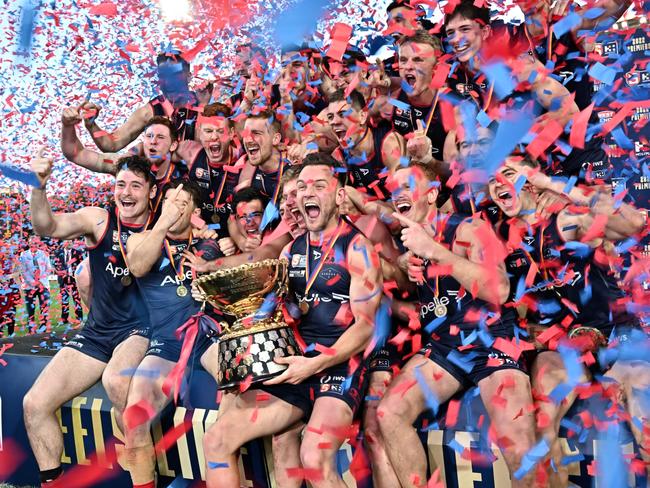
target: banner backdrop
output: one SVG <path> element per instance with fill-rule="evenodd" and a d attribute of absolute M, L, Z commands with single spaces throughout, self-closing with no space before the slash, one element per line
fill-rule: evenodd
<path fill-rule="evenodd" d="M 440 469 L 440 478 L 450 488 L 508 488 L 510 484 L 507 468 L 495 445 L 486 446 L 488 423 L 477 390 L 471 390 L 457 399 L 461 402 L 456 428 L 445 429 L 445 416 L 421 419 L 417 424 L 421 439 L 425 445 L 430 466 Z M 216 386 L 212 378 L 203 370 L 193 370 L 189 384 L 189 393 L 184 400 L 186 405 L 167 409 L 152 429 L 154 441 L 158 442 L 166 432 L 188 420 L 191 426 L 166 453 L 158 456 L 157 467 L 165 486 L 202 486 L 188 480 L 204 480 L 206 467 L 201 446 L 204 432 L 217 419 Z M 123 445 L 123 437 L 114 420 L 110 402 L 100 385 L 96 385 L 85 393 L 75 398 L 61 409 L 59 416 L 64 436 L 65 447 L 62 461 L 66 470 L 72 465 L 89 466 L 95 452 L 99 460 L 113 460 Z M 19 485 L 38 485 L 38 470 L 27 440 L 22 415 L 22 398 L 50 357 L 4 354 L 7 364 L 2 370 L 0 385 L 0 451 L 19 448 L 27 457 L 10 471 L 7 482 Z M 573 432 L 569 439 L 563 439 L 566 456 L 570 463 L 570 481 L 581 487 L 597 486 L 590 474 L 592 461 L 603 443 L 593 436 L 596 429 L 585 429 L 575 413 L 587 410 L 595 421 L 606 422 L 605 405 L 579 403 L 562 423 Z M 241 450 L 240 465 L 243 486 L 254 488 L 275 488 L 270 439 L 251 442 Z M 347 443 L 339 453 L 338 466 L 348 486 L 371 487 L 368 479 L 356 484 L 350 469 L 353 451 Z M 117 463 L 112 463 L 103 483 L 93 483 L 92 487 L 131 487 L 130 479 Z M 626 430 L 618 440 L 627 455 L 635 453 L 631 435 Z M 626 486 L 646 487 L 646 480 L 629 474 Z M 3 453 L 11 458 L 19 459 L 21 452 Z"/>

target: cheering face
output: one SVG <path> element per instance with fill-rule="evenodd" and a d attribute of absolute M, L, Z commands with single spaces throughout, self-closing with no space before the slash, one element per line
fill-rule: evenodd
<path fill-rule="evenodd" d="M 297 183 L 297 193 L 298 205 L 303 216 L 307 230 L 311 232 L 320 232 L 326 229 L 329 224 L 338 219 L 338 205 L 342 204 L 344 199 L 344 191 L 339 185 L 336 177 L 329 166 L 314 165 L 305 167 L 300 173 Z"/>
<path fill-rule="evenodd" d="M 144 133 L 143 148 L 145 156 L 151 163 L 153 166 L 157 166 L 167 157 L 169 153 L 174 151 L 178 145 L 176 141 L 172 141 L 169 128 L 160 124 L 155 124 L 148 127 Z"/>
<path fill-rule="evenodd" d="M 149 199 L 153 197 L 155 193 L 155 186 L 153 189 L 145 178 L 141 175 L 127 169 L 117 172 L 114 190 L 114 196 L 117 208 L 121 217 L 132 220 L 144 215 L 148 212 Z"/>
<path fill-rule="evenodd" d="M 524 199 L 527 192 L 526 187 L 522 188 L 518 195 L 515 189 L 515 184 L 521 175 L 522 164 L 508 157 L 505 162 L 498 170 L 495 176 L 490 179 L 488 184 L 490 196 L 494 203 L 509 217 L 514 217 L 519 215 L 524 209 Z"/>
<path fill-rule="evenodd" d="M 196 208 L 190 193 L 183 190 L 181 190 L 175 200 L 175 203 L 181 212 L 180 216 L 176 223 L 170 227 L 168 232 L 172 234 L 181 234 L 186 231 L 191 227 L 191 222 L 192 214 L 196 211 L 197 215 L 200 212 Z M 175 189 L 169 189 L 165 194 L 165 201 L 177 190 Z"/>
<path fill-rule="evenodd" d="M 282 56 L 281 61 L 283 68 L 283 73 L 287 74 L 295 83 L 296 88 L 302 87 L 307 83 L 309 71 L 308 68 L 308 62 L 306 56 L 302 55 L 298 52 L 287 52 Z"/>
<path fill-rule="evenodd" d="M 367 121 L 367 112 L 364 110 L 355 110 L 347 101 L 332 102 L 328 107 L 327 118 L 329 126 L 334 133 L 339 144 L 343 147 L 347 147 L 354 146 L 360 139 L 364 135 Z"/>
<path fill-rule="evenodd" d="M 429 88 L 433 78 L 434 69 L 437 62 L 436 53 L 433 47 L 428 44 L 410 42 L 399 46 L 399 72 L 401 80 L 411 87 L 411 92 L 407 94 L 410 97 L 416 97 L 421 95 L 426 92 Z"/>
<path fill-rule="evenodd" d="M 264 213 L 264 209 L 260 200 L 253 200 L 249 202 L 240 202 L 237 206 L 236 210 L 237 224 L 241 233 L 249 237 L 259 236 L 261 232 L 260 228 Z"/>
<path fill-rule="evenodd" d="M 459 62 L 469 62 L 474 56 L 478 54 L 482 46 L 483 42 L 489 36 L 490 30 L 489 26 L 483 26 L 475 20 L 470 20 L 460 16 L 457 16 L 448 23 L 446 29 L 447 40 Z"/>
<path fill-rule="evenodd" d="M 183 63 L 175 62 L 171 60 L 162 63 L 158 65 L 158 69 L 159 85 L 162 92 L 165 97 L 173 100 L 185 96 L 189 95 L 189 85 L 190 75 L 183 67 Z"/>
<path fill-rule="evenodd" d="M 391 10 L 388 14 L 388 26 L 391 31 L 395 31 L 395 34 L 404 34 L 411 31 L 419 29 L 419 25 L 417 22 L 417 17 L 416 13 L 412 8 L 404 7 L 398 7 Z"/>
<path fill-rule="evenodd" d="M 209 162 L 223 162 L 229 155 L 229 150 L 232 138 L 232 133 L 228 119 L 221 117 L 210 117 L 211 122 L 207 123 L 205 122 L 199 125 L 198 139 L 208 156 Z"/>
<path fill-rule="evenodd" d="M 433 187 L 431 182 L 416 168 L 403 168 L 397 170 L 392 176 L 394 188 L 392 198 L 394 206 L 397 212 L 416 222 L 424 223 L 430 210 L 431 205 L 435 205 L 438 192 L 436 187 Z"/>
<path fill-rule="evenodd" d="M 282 199 L 284 204 L 285 218 L 289 223 L 293 222 L 302 230 L 306 229 L 305 221 L 302 213 L 299 207 L 297 197 L 298 192 L 297 187 L 298 183 L 297 179 L 287 181 L 283 186 Z"/>
<path fill-rule="evenodd" d="M 248 161 L 254 166 L 258 166 L 269 160 L 272 156 L 274 146 L 280 143 L 280 133 L 274 133 L 268 121 L 264 119 L 247 119 L 244 126 L 243 137 L 243 143 L 248 157 Z"/>

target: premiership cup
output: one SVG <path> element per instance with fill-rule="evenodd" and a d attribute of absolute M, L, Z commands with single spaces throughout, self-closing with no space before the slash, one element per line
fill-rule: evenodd
<path fill-rule="evenodd" d="M 195 283 L 207 302 L 225 314 L 235 318 L 231 326 L 222 322 L 223 330 L 218 343 L 218 357 L 219 369 L 217 381 L 219 389 L 228 389 L 236 387 L 250 376 L 253 383 L 264 381 L 282 372 L 287 366 L 274 363 L 275 358 L 301 354 L 292 329 L 284 322 L 280 305 L 275 307 L 287 293 L 287 264 L 285 260 L 269 259 L 258 262 L 222 269 L 195 279 Z"/>

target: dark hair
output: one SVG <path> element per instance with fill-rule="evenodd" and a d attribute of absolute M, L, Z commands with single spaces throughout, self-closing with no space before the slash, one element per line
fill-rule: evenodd
<path fill-rule="evenodd" d="M 178 135 L 177 131 L 175 127 L 169 119 L 163 116 L 153 116 L 145 125 L 143 131 L 144 132 L 150 127 L 154 125 L 162 125 L 168 128 L 172 142 L 178 140 Z"/>
<path fill-rule="evenodd" d="M 305 156 L 301 167 L 301 171 L 310 166 L 325 166 L 329 167 L 341 186 L 345 186 L 347 183 L 347 169 L 337 160 L 329 154 L 324 152 L 314 152 L 316 153 L 311 153 Z"/>
<path fill-rule="evenodd" d="M 126 155 L 117 160 L 117 169 L 116 175 L 121 171 L 130 171 L 139 176 L 143 177 L 148 184 L 150 188 L 155 184 L 156 177 L 155 176 L 151 169 L 151 163 L 144 157 L 137 155 Z"/>
<path fill-rule="evenodd" d="M 252 187 L 247 187 L 240 190 L 235 193 L 231 205 L 232 209 L 236 212 L 237 206 L 241 203 L 246 203 L 258 200 L 261 202 L 263 210 L 268 205 L 269 198 L 257 189 Z"/>
<path fill-rule="evenodd" d="M 276 116 L 274 111 L 270 109 L 265 109 L 258 112 L 248 115 L 247 119 L 261 119 L 265 120 L 269 123 L 270 127 L 274 133 L 281 133 L 281 124 Z"/>
<path fill-rule="evenodd" d="M 343 56 L 341 63 L 348 68 L 355 67 L 359 64 L 367 63 L 366 55 L 358 48 L 354 46 L 348 46 Z M 326 71 L 329 75 L 330 69 L 330 63 L 334 61 L 338 61 L 328 56 L 324 56 L 323 60 L 321 65 Z"/>
<path fill-rule="evenodd" d="M 429 45 L 436 51 L 442 53 L 443 49 L 442 44 L 439 38 L 432 35 L 424 30 L 417 30 L 411 35 L 401 37 L 398 42 L 398 46 L 403 46 L 410 43 L 425 44 Z"/>
<path fill-rule="evenodd" d="M 221 103 L 216 102 L 205 106 L 203 109 L 202 115 L 205 117 L 223 117 L 227 119 L 228 125 L 229 127 L 232 126 L 232 120 L 229 118 L 232 116 L 232 112 L 231 108 L 226 105 Z"/>
<path fill-rule="evenodd" d="M 356 90 L 352 90 L 346 97 L 345 90 L 341 89 L 336 89 L 328 98 L 328 104 L 344 101 L 348 103 L 354 108 L 358 110 L 362 110 L 366 107 L 366 103 L 365 99 L 361 93 Z"/>
<path fill-rule="evenodd" d="M 280 185 L 279 194 L 282 195 L 284 191 L 284 186 L 289 182 L 293 180 L 297 179 L 303 166 L 301 162 L 300 164 L 295 164 L 285 167 L 282 177 L 278 184 Z"/>
<path fill-rule="evenodd" d="M 490 10 L 485 7 L 477 7 L 472 0 L 462 0 L 454 9 L 451 13 L 446 16 L 442 27 L 446 29 L 448 23 L 454 18 L 461 17 L 470 20 L 475 20 L 483 26 L 490 24 Z"/>
<path fill-rule="evenodd" d="M 182 184 L 183 186 L 183 191 L 187 192 L 190 196 L 196 208 L 200 208 L 202 199 L 200 194 L 202 193 L 201 189 L 195 181 L 182 179 L 175 179 L 166 184 L 162 192 L 163 196 L 170 190 L 174 189 L 178 187 Z"/>
<path fill-rule="evenodd" d="M 386 8 L 386 12 L 389 13 L 393 10 L 397 8 L 403 7 L 408 8 L 412 8 L 412 7 L 408 2 L 408 0 L 395 0 L 390 3 Z"/>

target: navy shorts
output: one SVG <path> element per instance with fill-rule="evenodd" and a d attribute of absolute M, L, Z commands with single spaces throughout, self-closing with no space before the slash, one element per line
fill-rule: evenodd
<path fill-rule="evenodd" d="M 178 362 L 180 357 L 184 339 L 178 340 L 175 335 L 163 334 L 162 331 L 154 331 L 151 337 L 148 350 L 144 356 L 155 356 L 173 362 Z M 191 357 L 198 359 L 209 347 L 214 342 L 201 331 L 199 331 L 192 349 L 192 353 Z"/>
<path fill-rule="evenodd" d="M 369 373 L 378 372 L 389 372 L 393 373 L 398 368 L 402 366 L 404 353 L 398 352 L 397 346 L 389 343 L 382 347 L 375 349 L 367 358 Z"/>
<path fill-rule="evenodd" d="M 302 383 L 296 385 L 288 384 L 283 384 L 266 386 L 261 384 L 252 387 L 266 392 L 302 410 L 304 422 L 308 422 L 316 399 L 322 397 L 330 397 L 337 398 L 346 403 L 351 408 L 353 415 L 357 413 L 363 400 L 367 386 L 369 373 L 366 365 L 359 366 L 352 374 L 348 376 L 348 368 L 346 364 L 330 368 L 321 373 L 308 378 Z"/>
<path fill-rule="evenodd" d="M 139 326 L 124 328 L 114 331 L 100 331 L 95 327 L 88 324 L 79 331 L 68 341 L 63 346 L 73 348 L 87 355 L 105 363 L 109 362 L 117 346 L 132 336 L 140 336 L 149 339 L 151 335 L 151 328 L 147 326 Z"/>
<path fill-rule="evenodd" d="M 521 360 L 517 361 L 508 355 L 496 349 L 478 345 L 472 348 L 460 351 L 456 345 L 449 345 L 438 342 L 430 342 L 417 353 L 424 356 L 448 372 L 466 388 L 478 385 L 479 382 L 497 371 L 511 369 L 527 372 Z"/>

